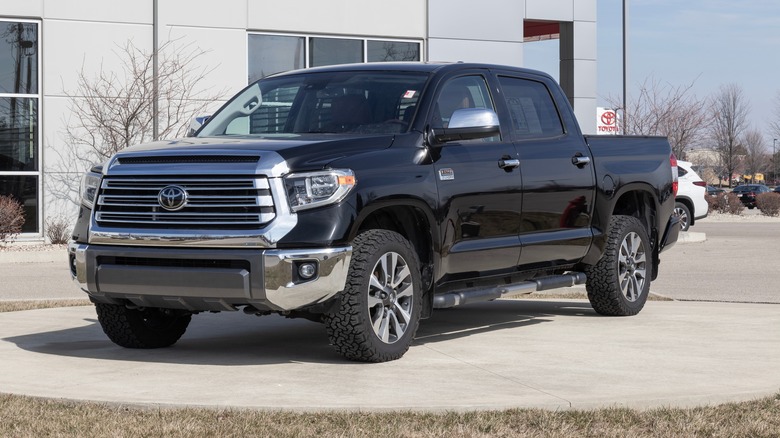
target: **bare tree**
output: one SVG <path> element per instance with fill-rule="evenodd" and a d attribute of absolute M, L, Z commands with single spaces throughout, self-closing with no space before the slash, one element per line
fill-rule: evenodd
<path fill-rule="evenodd" d="M 674 153 L 679 158 L 685 158 L 686 152 L 689 148 L 702 142 L 706 137 L 706 132 L 711 120 L 707 111 L 707 101 L 695 96 L 692 91 L 693 83 L 679 86 L 675 86 L 669 83 L 663 83 L 651 77 L 643 82 L 629 105 L 632 109 L 626 134 L 645 135 L 662 135 L 668 137 Z M 622 102 L 616 98 L 609 98 L 608 103 L 615 108 L 621 108 Z"/>
<path fill-rule="evenodd" d="M 712 137 L 726 170 L 729 186 L 731 187 L 731 177 L 739 164 L 738 155 L 744 154 L 744 149 L 740 143 L 740 138 L 747 125 L 747 118 L 749 111 L 749 105 L 744 96 L 742 88 L 736 84 L 722 85 L 718 92 L 713 98 L 711 108 L 713 120 L 712 129 Z"/>
<path fill-rule="evenodd" d="M 224 96 L 224 91 L 215 92 L 203 86 L 204 80 L 214 69 L 199 65 L 200 58 L 207 52 L 191 44 L 177 46 L 178 40 L 171 40 L 159 48 L 157 97 L 154 92 L 154 79 L 152 75 L 153 52 L 136 47 L 130 40 L 114 52 L 121 62 L 121 71 L 107 71 L 102 64 L 97 74 L 90 73 L 83 66 L 78 75 L 75 91 L 64 91 L 69 100 L 69 109 L 64 136 L 66 145 L 53 151 L 59 156 L 59 164 L 48 174 L 52 181 L 50 189 L 58 199 L 78 202 L 78 179 L 73 179 L 73 172 L 83 172 L 96 163 L 103 162 L 120 150 L 132 145 L 153 140 L 153 105 L 156 97 L 159 106 L 158 125 L 160 138 L 184 137 L 191 117 L 202 114 Z"/>
<path fill-rule="evenodd" d="M 757 173 L 763 173 L 770 169 L 770 164 L 767 158 L 767 150 L 765 141 L 762 132 L 757 129 L 753 128 L 748 130 L 743 134 L 741 143 L 744 147 L 745 151 L 744 165 L 744 169 L 747 174 L 754 175 Z"/>

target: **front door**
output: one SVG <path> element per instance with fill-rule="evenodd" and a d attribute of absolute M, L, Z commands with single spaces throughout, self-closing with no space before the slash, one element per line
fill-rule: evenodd
<path fill-rule="evenodd" d="M 447 143 L 438 150 L 434 161 L 439 199 L 442 236 L 441 272 L 443 277 L 435 280 L 460 280 L 515 271 L 519 253 L 519 238 L 522 198 L 520 173 L 516 166 L 506 164 L 518 159 L 512 142 L 496 136 L 491 138 Z M 457 109 L 466 107 L 495 109 L 485 78 L 480 73 L 449 78 L 440 89 L 430 122 L 432 129 L 446 127 L 452 112 Z"/>

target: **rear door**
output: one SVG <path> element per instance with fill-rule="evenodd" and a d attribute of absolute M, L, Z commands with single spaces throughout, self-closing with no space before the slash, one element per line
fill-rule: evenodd
<path fill-rule="evenodd" d="M 546 77 L 526 76 L 512 72 L 502 72 L 496 75 L 501 88 L 504 104 L 511 119 L 511 133 L 519 157 L 522 180 L 522 210 L 518 236 L 522 246 L 519 265 L 524 268 L 566 265 L 577 261 L 585 255 L 592 241 L 591 220 L 595 187 L 594 172 L 589 149 L 576 126 L 568 108 L 560 108 L 555 104 L 554 93 L 558 91 L 557 86 Z M 562 111 L 569 111 L 564 115 L 573 126 L 568 129 L 561 119 Z"/>

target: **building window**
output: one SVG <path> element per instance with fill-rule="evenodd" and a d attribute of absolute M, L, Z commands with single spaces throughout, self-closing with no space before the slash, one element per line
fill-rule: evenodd
<path fill-rule="evenodd" d="M 363 62 L 363 40 L 327 38 L 318 38 L 310 38 L 310 55 L 309 67 L 324 66 L 338 64 L 355 63 L 359 63 Z"/>
<path fill-rule="evenodd" d="M 275 73 L 304 68 L 305 64 L 305 38 L 296 36 L 264 35 L 250 34 L 248 39 L 249 61 L 249 84 L 261 78 Z"/>
<path fill-rule="evenodd" d="M 40 233 L 40 171 L 39 116 L 40 112 L 39 67 L 39 24 L 35 22 L 0 20 L 0 195 L 12 196 L 23 205 L 25 213 L 25 222 L 22 229 L 22 233 Z"/>
<path fill-rule="evenodd" d="M 38 78 L 37 72 L 38 68 L 37 56 L 38 38 L 37 23 L 13 22 L 6 22 L 0 21 L 0 93 L 29 94 L 37 94 Z"/>
<path fill-rule="evenodd" d="M 37 99 L 21 97 L 0 97 L 0 171 L 38 171 L 38 132 L 37 122 L 38 118 Z"/>
<path fill-rule="evenodd" d="M 420 61 L 420 43 L 389 41 L 368 40 L 367 47 L 368 62 L 412 61 Z"/>
<path fill-rule="evenodd" d="M 248 37 L 248 83 L 275 73 L 296 69 L 350 63 L 401 61 L 420 61 L 422 43 L 417 41 L 380 40 L 361 38 L 342 38 L 317 36 L 264 34 L 250 33 Z"/>

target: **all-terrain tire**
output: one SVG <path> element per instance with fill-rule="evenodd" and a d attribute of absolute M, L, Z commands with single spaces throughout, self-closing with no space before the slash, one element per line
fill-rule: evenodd
<path fill-rule="evenodd" d="M 117 345 L 128 348 L 145 349 L 168 347 L 177 342 L 185 332 L 191 320 L 191 314 L 172 310 L 156 308 L 130 309 L 123 305 L 96 303 L 96 309 L 99 321 L 106 335 Z"/>
<path fill-rule="evenodd" d="M 358 235 L 353 242 L 353 250 L 346 287 L 337 297 L 337 303 L 323 318 L 331 343 L 340 354 L 351 360 L 367 362 L 382 362 L 394 360 L 403 356 L 410 346 L 419 325 L 422 305 L 421 276 L 418 257 L 411 244 L 398 233 L 387 230 L 368 230 Z"/>
<path fill-rule="evenodd" d="M 641 311 L 648 297 L 653 265 L 650 243 L 646 230 L 638 219 L 630 216 L 616 215 L 610 221 L 605 253 L 596 265 L 586 268 L 587 281 L 586 286 L 589 301 L 596 312 L 603 315 L 616 316 L 628 316 L 637 314 Z"/>

